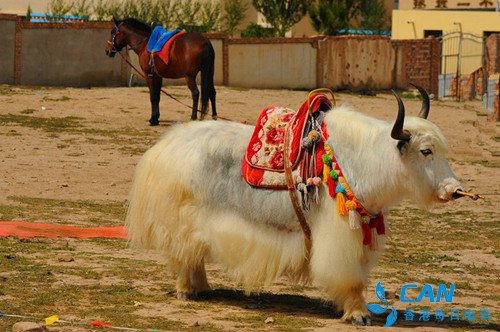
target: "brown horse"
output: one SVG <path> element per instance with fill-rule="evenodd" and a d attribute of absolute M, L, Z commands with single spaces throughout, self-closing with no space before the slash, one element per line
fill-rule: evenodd
<path fill-rule="evenodd" d="M 188 32 L 175 39 L 170 50 L 170 61 L 167 66 L 159 57 L 155 57 L 151 64 L 150 59 L 150 54 L 147 50 L 147 43 L 152 32 L 151 27 L 135 19 L 129 18 L 121 21 L 114 19 L 115 26 L 111 31 L 111 35 L 106 50 L 106 54 L 111 57 L 127 46 L 138 55 L 141 68 L 145 75 L 149 88 L 152 113 L 149 121 L 150 125 L 159 125 L 159 107 L 160 95 L 162 84 L 162 78 L 180 78 L 185 77 L 188 86 L 191 91 L 193 101 L 191 119 L 196 121 L 198 108 L 199 92 L 196 82 L 196 76 L 201 70 L 201 108 L 202 118 L 207 113 L 208 100 L 210 99 L 213 119 L 217 119 L 216 106 L 216 93 L 213 81 L 215 53 L 209 40 L 200 33 Z"/>

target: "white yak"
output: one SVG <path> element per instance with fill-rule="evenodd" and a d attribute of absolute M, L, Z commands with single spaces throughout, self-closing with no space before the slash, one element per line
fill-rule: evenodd
<path fill-rule="evenodd" d="M 368 274 L 383 250 L 384 235 L 378 238 L 379 250 L 372 250 L 362 244 L 362 233 L 360 229 L 350 229 L 348 220 L 337 213 L 335 200 L 329 196 L 324 184 L 320 190 L 320 202 L 304 212 L 311 229 L 312 248 L 308 256 L 303 236 L 287 190 L 256 189 L 247 184 L 241 174 L 242 161 L 254 127 L 230 121 L 205 121 L 180 124 L 172 128 L 142 157 L 136 168 L 126 221 L 132 246 L 160 250 L 165 255 L 169 269 L 177 275 L 176 288 L 178 298 L 186 300 L 200 292 L 209 290 L 204 264 L 208 261 L 222 264 L 249 293 L 285 274 L 296 280 L 311 281 L 325 290 L 325 298 L 332 301 L 338 310 L 343 311 L 343 319 L 349 319 L 356 324 L 370 324 L 369 315 L 362 292 L 367 282 Z M 426 119 L 429 108 L 428 95 L 419 87 L 424 99 L 420 117 L 405 117 L 403 103 L 396 94 L 399 108 L 396 123 L 390 123 L 356 112 L 345 106 L 337 107 L 327 112 L 324 119 L 329 135 L 327 142 L 332 148 L 350 187 L 366 210 L 375 215 L 407 197 L 426 208 L 435 202 L 445 202 L 457 197 L 456 191 L 463 189 L 445 158 L 447 150 L 445 139 L 437 126 Z"/>

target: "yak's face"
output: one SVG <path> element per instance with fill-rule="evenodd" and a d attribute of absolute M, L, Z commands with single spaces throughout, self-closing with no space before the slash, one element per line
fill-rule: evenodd
<path fill-rule="evenodd" d="M 430 108 L 429 97 L 423 88 L 413 85 L 420 91 L 423 100 L 422 109 L 418 117 L 411 117 L 405 120 L 405 111 L 403 103 L 398 95 L 394 93 L 398 102 L 398 115 L 391 132 L 391 137 L 395 140 L 394 144 L 398 150 L 405 169 L 404 173 L 409 175 L 405 185 L 414 198 L 428 206 L 435 202 L 446 202 L 462 196 L 456 191 L 464 191 L 456 176 L 452 171 L 446 158 L 447 146 L 445 139 L 438 127 L 426 119 Z"/>
<path fill-rule="evenodd" d="M 394 143 L 396 147 L 399 151 L 400 157 L 408 174 L 408 189 L 415 197 L 415 201 L 420 201 L 428 206 L 435 202 L 446 202 L 459 197 L 457 190 L 463 191 L 463 187 L 452 170 L 446 158 L 447 146 L 444 137 L 438 128 L 432 123 L 424 119 L 418 118 L 408 118 L 405 122 L 405 129 L 410 133 L 411 137 L 409 141 L 400 140 Z"/>

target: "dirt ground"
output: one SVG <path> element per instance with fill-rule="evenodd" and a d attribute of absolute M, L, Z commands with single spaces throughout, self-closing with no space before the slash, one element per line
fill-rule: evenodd
<path fill-rule="evenodd" d="M 0 330 L 10 331 L 13 324 L 20 321 L 42 322 L 45 317 L 56 314 L 67 323 L 57 324 L 63 329 L 90 329 L 88 322 L 98 320 L 117 326 L 149 330 L 305 330 L 326 331 L 360 329 L 340 321 L 330 304 L 322 301 L 322 291 L 309 285 L 296 285 L 284 278 L 255 295 L 245 296 L 238 285 L 229 280 L 221 267 L 214 264 L 208 264 L 208 276 L 214 291 L 196 301 L 184 302 L 175 299 L 174 277 L 167 274 L 158 253 L 130 250 L 124 240 L 110 239 L 81 240 L 40 238 L 25 240 L 0 237 L 0 313 L 27 316 L 31 318 L 0 317 Z M 173 124 L 189 120 L 190 110 L 163 96 L 160 107 L 162 113 L 160 126 L 148 127 L 149 99 L 146 88 L 94 88 L 90 89 L 21 87 L 0 85 L 0 221 L 15 220 L 75 225 L 86 227 L 123 224 L 126 201 L 136 163 L 144 152 Z M 391 231 L 386 253 L 372 274 L 365 293 L 369 303 L 378 303 L 375 293 L 375 286 L 379 280 L 387 290 L 398 294 L 403 283 L 456 285 L 455 297 L 452 304 L 432 303 L 408 304 L 395 299 L 390 303 L 399 311 L 395 330 L 498 330 L 500 302 L 499 180 L 500 152 L 498 123 L 487 122 L 485 109 L 480 102 L 433 101 L 429 118 L 441 128 L 449 143 L 449 159 L 453 169 L 467 188 L 484 196 L 484 200 L 461 199 L 428 211 L 419 210 L 409 202 L 392 209 L 389 215 Z M 235 89 L 218 86 L 218 112 L 222 117 L 253 124 L 262 110 L 268 105 L 282 105 L 297 109 L 306 98 L 307 91 Z M 337 92 L 337 103 L 349 103 L 359 110 L 380 119 L 393 120 L 396 114 L 396 101 L 391 94 L 381 93 L 371 97 Z M 451 321 L 448 316 L 450 308 L 474 311 L 476 320 Z M 411 308 L 415 311 L 431 310 L 430 321 L 419 320 L 418 314 L 413 321 L 405 320 L 404 311 Z M 410 93 L 404 93 L 407 114 L 417 114 L 421 102 Z M 186 103 L 190 103 L 187 87 L 170 87 L 169 92 Z M 383 330 L 387 313 L 374 317 L 372 330 Z M 440 309 L 447 313 L 445 321 L 437 321 L 433 311 Z M 491 321 L 480 319 L 480 310 L 490 310 Z"/>

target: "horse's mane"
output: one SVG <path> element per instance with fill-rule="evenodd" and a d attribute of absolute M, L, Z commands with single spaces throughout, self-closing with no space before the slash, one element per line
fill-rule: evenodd
<path fill-rule="evenodd" d="M 151 30 L 152 31 L 150 26 L 134 18 L 127 18 L 122 21 L 122 22 L 127 25 L 137 30 L 147 33 L 148 35 L 151 34 Z"/>

